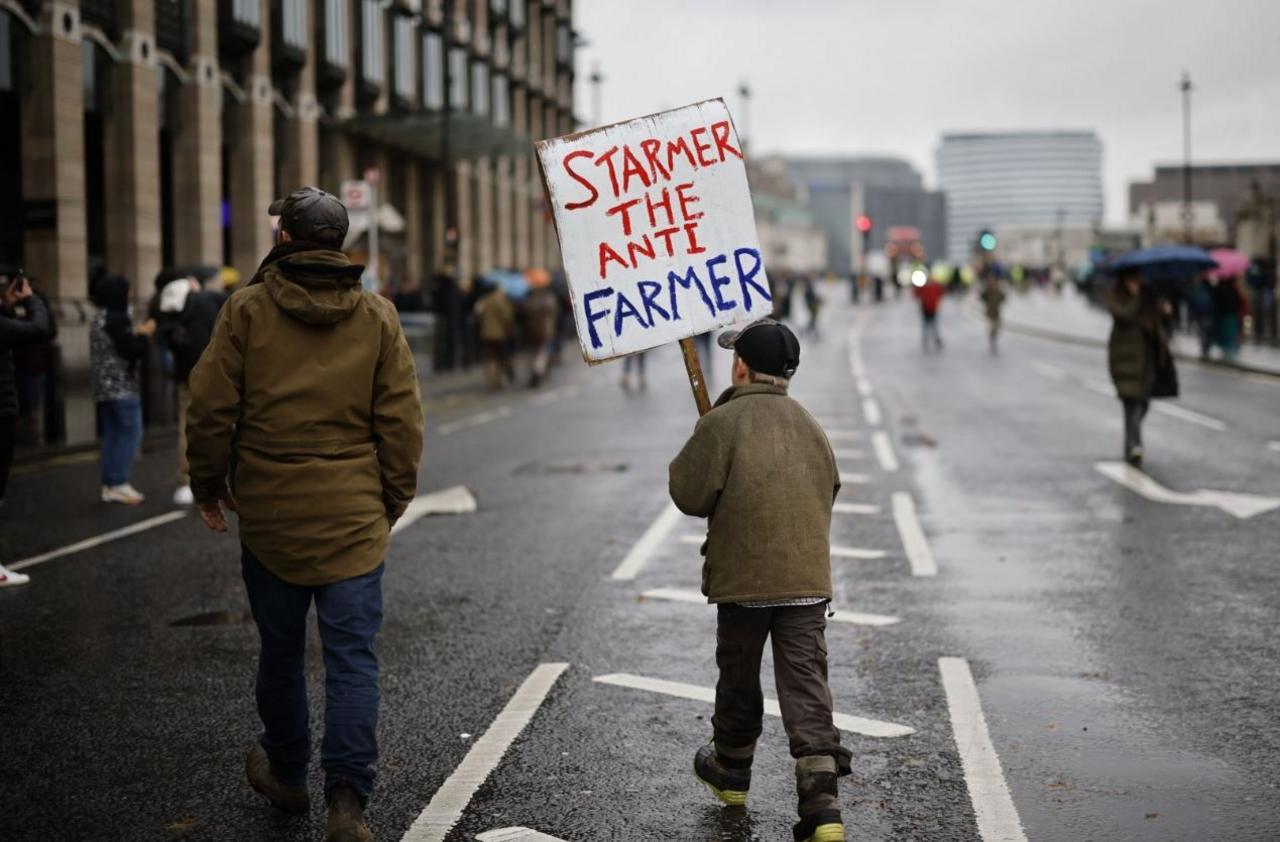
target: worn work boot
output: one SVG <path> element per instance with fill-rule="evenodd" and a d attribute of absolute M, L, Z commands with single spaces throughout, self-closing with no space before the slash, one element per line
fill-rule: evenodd
<path fill-rule="evenodd" d="M 845 838 L 842 820 L 838 805 L 837 767 L 835 758 L 828 756 L 809 756 L 796 759 L 796 781 L 800 821 L 793 827 L 793 835 L 796 842 L 842 842 Z"/>
<path fill-rule="evenodd" d="M 271 772 L 269 758 L 261 745 L 255 745 L 246 756 L 246 775 L 252 788 L 267 798 L 276 809 L 292 815 L 306 815 L 310 808 L 309 795 L 306 786 L 291 786 L 282 782 Z"/>
<path fill-rule="evenodd" d="M 338 783 L 328 795 L 327 842 L 373 842 L 374 838 L 365 821 L 362 799 L 353 787 L 345 783 Z"/>
<path fill-rule="evenodd" d="M 751 777 L 751 767 L 754 745 L 741 749 L 717 749 L 713 741 L 697 749 L 694 760 L 694 770 L 696 778 L 707 786 L 716 797 L 726 805 L 741 806 L 746 803 Z"/>

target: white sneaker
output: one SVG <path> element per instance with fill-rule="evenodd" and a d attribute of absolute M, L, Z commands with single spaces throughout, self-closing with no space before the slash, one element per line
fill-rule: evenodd
<path fill-rule="evenodd" d="M 189 506 L 194 504 L 194 496 L 189 485 L 185 485 L 177 488 L 173 496 L 173 504 L 181 506 Z"/>
<path fill-rule="evenodd" d="M 10 571 L 0 565 L 0 588 L 21 585 L 28 583 L 30 579 L 29 575 Z"/>
<path fill-rule="evenodd" d="M 114 487 L 103 487 L 101 494 L 101 500 L 108 503 L 115 502 L 130 505 L 139 505 L 145 500 L 144 496 L 129 484 L 125 483 Z"/>

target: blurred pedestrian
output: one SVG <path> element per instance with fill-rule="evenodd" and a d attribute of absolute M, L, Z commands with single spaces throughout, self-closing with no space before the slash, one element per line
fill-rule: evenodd
<path fill-rule="evenodd" d="M 204 289 L 195 278 L 185 274 L 167 281 L 158 292 L 156 309 L 157 321 L 157 337 L 172 356 L 172 376 L 175 386 L 174 398 L 177 410 L 177 488 L 172 499 L 175 504 L 185 506 L 195 503 L 190 487 L 189 468 L 187 460 L 186 417 L 190 404 L 189 376 L 210 340 L 219 311 L 227 297 L 225 293 Z"/>
<path fill-rule="evenodd" d="M 938 327 L 938 316 L 941 303 L 946 293 L 946 287 L 929 277 L 925 269 L 918 268 L 912 271 L 912 281 L 914 293 L 919 302 L 922 321 L 922 345 L 925 353 L 929 353 L 931 347 L 940 352 L 944 346 Z"/>
<path fill-rule="evenodd" d="M 139 505 L 145 498 L 130 482 L 132 466 L 142 440 L 143 422 L 140 393 L 140 367 L 149 347 L 149 338 L 156 333 L 156 322 L 150 319 L 135 327 L 130 302 L 130 282 L 120 275 L 107 275 L 95 285 L 91 297 L 97 309 L 90 326 L 90 351 L 92 390 L 101 428 L 100 454 L 101 462 L 101 480 L 100 499 L 105 502 Z"/>
<path fill-rule="evenodd" d="M 50 334 L 52 320 L 43 301 L 32 293 L 30 285 L 20 272 L 9 267 L 0 267 L 0 508 L 3 504 L 15 450 L 17 433 L 18 399 L 13 360 L 13 351 L 46 340 Z M 28 575 L 9 571 L 0 563 L 0 588 L 28 583 Z"/>
<path fill-rule="evenodd" d="M 529 387 L 538 388 L 547 376 L 557 327 L 559 306 L 556 294 L 550 286 L 550 275 L 541 269 L 541 274 L 524 300 L 525 322 L 525 341 L 532 353 Z"/>
<path fill-rule="evenodd" d="M 1107 297 L 1107 304 L 1114 321 L 1108 344 L 1109 371 L 1122 406 L 1124 418 L 1124 458 L 1131 466 L 1140 467 L 1144 456 L 1141 433 L 1141 426 L 1153 398 L 1176 397 L 1178 393 L 1177 374 L 1169 347 L 1166 320 L 1171 314 L 1170 303 L 1157 297 L 1151 288 L 1142 284 L 1140 274 L 1126 271 L 1117 278 Z"/>
<path fill-rule="evenodd" d="M 834 724 L 824 635 L 828 602 L 832 599 L 829 535 L 833 500 L 840 484 L 833 452 L 821 427 L 787 392 L 800 361 L 800 344 L 789 328 L 770 319 L 721 335 L 720 345 L 733 351 L 732 386 L 721 395 L 669 467 L 669 491 L 674 504 L 686 514 L 710 519 L 702 574 L 703 592 L 717 608 L 716 661 L 718 668 L 712 741 L 696 751 L 694 774 L 726 805 L 746 804 L 756 743 L 762 731 L 761 657 L 766 640 L 771 639 L 778 702 L 795 765 L 799 821 L 792 830 L 799 842 L 834 842 L 845 839 L 838 799 L 837 776 L 849 774 L 851 755 Z"/>
<path fill-rule="evenodd" d="M 807 276 L 804 280 L 804 299 L 809 318 L 805 330 L 805 334 L 817 338 L 819 314 L 823 303 L 823 299 L 818 291 L 815 279 Z"/>
<path fill-rule="evenodd" d="M 1232 360 L 1239 354 L 1241 328 L 1249 312 L 1248 299 L 1244 291 L 1242 281 L 1238 276 L 1212 279 L 1210 295 L 1212 300 L 1212 344 L 1216 344 L 1221 350 L 1225 360 Z"/>
<path fill-rule="evenodd" d="M 497 285 L 481 296 L 474 306 L 474 313 L 479 323 L 479 336 L 489 389 L 497 390 L 515 381 L 515 374 L 512 356 L 512 344 L 515 338 L 516 320 L 515 308 L 502 285 Z"/>
<path fill-rule="evenodd" d="M 191 373 L 188 446 L 192 488 L 200 515 L 210 530 L 226 532 L 225 506 L 239 512 L 243 578 L 261 642 L 255 697 L 264 732 L 245 760 L 249 784 L 280 810 L 304 816 L 310 809 L 306 781 L 311 747 L 305 653 L 308 609 L 314 600 L 325 666 L 326 706 L 322 749 L 329 842 L 368 842 L 373 839 L 363 814 L 376 777 L 379 686 L 375 639 L 382 622 L 382 578 L 390 528 L 415 495 L 423 432 L 422 409 L 413 358 L 392 303 L 361 289 L 361 270 L 340 249 L 348 229 L 348 214 L 338 198 L 314 188 L 303 188 L 272 204 L 269 213 L 280 218 L 277 243 L 247 286 L 232 296 L 221 311 L 209 346 Z M 227 475 L 235 453 L 231 487 Z"/>
<path fill-rule="evenodd" d="M 992 354 L 997 353 L 997 345 L 1001 322 L 1002 309 L 1006 298 L 1001 282 L 998 276 L 993 273 L 986 276 L 981 294 L 989 330 L 989 349 Z"/>
<path fill-rule="evenodd" d="M 642 351 L 625 357 L 623 363 L 623 372 L 620 386 L 628 392 L 632 387 L 632 373 L 634 368 L 637 376 L 636 384 L 640 390 L 647 390 L 646 369 L 646 352 Z"/>

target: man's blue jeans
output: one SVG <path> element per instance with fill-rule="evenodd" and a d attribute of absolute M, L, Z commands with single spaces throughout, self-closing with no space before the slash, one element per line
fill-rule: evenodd
<path fill-rule="evenodd" d="M 138 396 L 98 402 L 101 423 L 100 459 L 101 463 L 101 481 L 104 486 L 115 487 L 129 482 L 132 464 L 142 439 L 143 431 L 141 403 Z"/>
<path fill-rule="evenodd" d="M 252 612 L 262 640 L 255 696 L 264 731 L 260 739 L 275 776 L 288 785 L 305 785 L 311 748 L 305 667 L 307 617 L 312 600 L 315 604 L 326 674 L 325 732 L 321 750 L 326 794 L 341 781 L 349 784 L 366 799 L 373 787 L 377 757 L 376 730 L 379 704 L 378 665 L 374 643 L 382 621 L 382 564 L 368 574 L 322 586 L 302 586 L 288 583 L 266 569 L 247 546 L 242 551 L 242 568 Z"/>

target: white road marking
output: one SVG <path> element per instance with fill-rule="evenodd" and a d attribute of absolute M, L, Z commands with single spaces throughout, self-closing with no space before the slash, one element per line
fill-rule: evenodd
<path fill-rule="evenodd" d="M 711 688 L 628 674 L 611 674 L 594 677 L 593 682 L 651 692 L 714 704 L 715 690 Z M 895 723 L 838 713 L 833 713 L 833 722 L 841 730 L 866 736 L 888 738 L 906 736 L 914 732 L 913 728 Z M 777 700 L 766 698 L 764 702 L 764 712 L 773 716 L 781 716 Z"/>
<path fill-rule="evenodd" d="M 560 676 L 569 666 L 565 663 L 542 663 L 528 676 L 485 733 L 476 741 L 461 763 L 441 786 L 402 838 L 402 842 L 442 842 L 462 815 L 474 794 L 496 767 L 509 747 L 529 723 Z"/>
<path fill-rule="evenodd" d="M 871 504 L 847 503 L 838 502 L 833 504 L 833 513 L 842 514 L 851 514 L 874 515 L 880 513 L 880 506 Z"/>
<path fill-rule="evenodd" d="M 1217 431 L 1224 431 L 1228 428 L 1224 421 L 1177 405 L 1161 401 L 1153 401 L 1151 405 L 1154 410 L 1184 421 L 1195 424 Z"/>
<path fill-rule="evenodd" d="M 839 478 L 842 484 L 856 484 L 865 483 L 870 480 L 870 475 L 863 473 L 857 473 L 840 471 Z"/>
<path fill-rule="evenodd" d="M 872 437 L 872 445 L 881 468 L 887 472 L 893 472 L 899 470 L 899 463 L 891 443 L 888 432 L 883 431 L 875 431 Z"/>
<path fill-rule="evenodd" d="M 938 662 L 956 744 L 980 835 L 984 842 L 1026 842 L 1026 838 L 991 739 L 981 706 L 981 702 L 967 661 L 961 658 L 941 657 Z"/>
<path fill-rule="evenodd" d="M 479 834 L 475 837 L 478 842 L 566 842 L 565 840 L 523 827 L 510 827 L 506 828 L 496 829 Z"/>
<path fill-rule="evenodd" d="M 1269 441 L 1267 445 L 1267 449 L 1274 452 L 1280 452 L 1280 441 Z"/>
<path fill-rule="evenodd" d="M 134 524 L 93 537 L 35 556 L 6 565 L 8 569 L 16 572 L 48 561 L 94 548 L 187 517 L 189 512 L 185 509 L 170 512 L 141 521 Z"/>
<path fill-rule="evenodd" d="M 833 450 L 834 456 L 838 459 L 864 459 L 867 455 L 865 451 L 857 449 L 838 448 Z"/>
<path fill-rule="evenodd" d="M 510 417 L 513 409 L 508 405 L 503 405 L 495 408 L 464 417 L 442 425 L 436 428 L 440 435 L 450 435 L 457 432 L 479 426 L 501 419 Z"/>
<path fill-rule="evenodd" d="M 680 536 L 680 542 L 684 544 L 697 545 L 701 545 L 706 540 L 706 536 L 702 534 L 687 534 Z"/>
<path fill-rule="evenodd" d="M 670 501 L 659 515 L 624 558 L 610 576 L 616 580 L 633 580 L 657 547 L 683 515 Z"/>
<path fill-rule="evenodd" d="M 869 381 L 864 377 L 858 377 L 856 380 L 856 386 L 860 395 L 863 397 L 871 397 L 873 393 L 873 389 Z"/>
<path fill-rule="evenodd" d="M 1039 374 L 1052 380 L 1061 382 L 1066 379 L 1067 373 L 1062 369 L 1055 366 L 1037 361 L 1032 363 L 1032 368 Z"/>
<path fill-rule="evenodd" d="M 577 396 L 580 392 L 580 387 L 576 385 L 570 385 L 539 394 L 529 399 L 530 404 L 536 406 L 543 406 L 552 404 L 562 400 L 570 399 Z"/>
<path fill-rule="evenodd" d="M 908 492 L 895 492 L 892 496 L 893 515 L 910 565 L 913 576 L 934 576 L 937 572 L 937 567 L 927 540 L 917 515 L 913 497 Z"/>
<path fill-rule="evenodd" d="M 1106 382 L 1093 379 L 1085 379 L 1082 384 L 1086 389 L 1107 397 L 1113 398 L 1117 397 L 1114 387 Z"/>
<path fill-rule="evenodd" d="M 1103 475 L 1149 500 L 1166 504 L 1216 507 L 1240 519 L 1247 519 L 1280 508 L 1280 499 L 1244 493 L 1202 489 L 1189 493 L 1171 490 L 1140 470 L 1121 462 L 1097 462 L 1094 467 Z"/>
<path fill-rule="evenodd" d="M 865 398 L 862 403 L 863 414 L 867 423 L 873 426 L 879 426 L 882 422 L 882 418 L 880 408 L 878 402 L 873 398 Z"/>
<path fill-rule="evenodd" d="M 394 535 L 411 525 L 423 516 L 442 514 L 462 514 L 477 511 L 477 501 L 467 487 L 459 485 L 417 497 L 409 504 L 404 513 L 391 529 L 390 534 Z"/>
<path fill-rule="evenodd" d="M 834 616 L 828 617 L 829 621 L 855 625 L 886 626 L 901 622 L 897 616 L 837 610 Z M 644 598 L 680 602 L 708 606 L 707 598 L 698 591 L 669 588 L 658 588 L 645 591 L 640 596 Z"/>
<path fill-rule="evenodd" d="M 845 558 L 871 560 L 876 559 L 880 559 L 886 557 L 887 553 L 882 550 L 877 550 L 836 546 L 831 546 L 830 551 L 831 556 L 835 558 Z"/>
<path fill-rule="evenodd" d="M 866 371 L 864 362 L 862 358 L 859 342 L 856 329 L 851 327 L 848 334 L 849 360 L 851 374 L 857 379 L 861 379 L 865 378 Z"/>
<path fill-rule="evenodd" d="M 860 431 L 844 429 L 832 429 L 824 431 L 830 441 L 843 441 L 858 440 L 862 438 L 864 434 Z"/>

